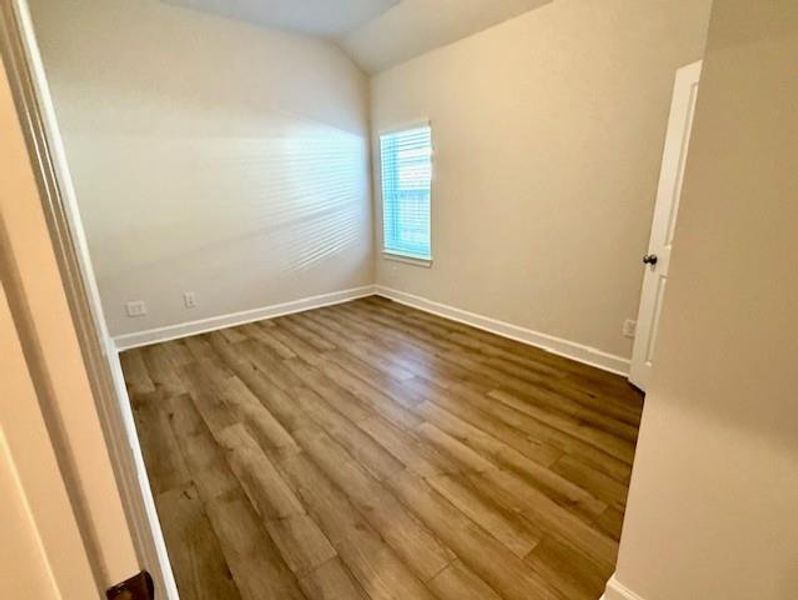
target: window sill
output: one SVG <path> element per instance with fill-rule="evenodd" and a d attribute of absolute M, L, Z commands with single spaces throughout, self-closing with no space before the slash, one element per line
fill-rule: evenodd
<path fill-rule="evenodd" d="M 382 255 L 385 260 L 388 260 L 426 268 L 431 268 L 433 262 L 431 258 L 429 259 L 420 258 L 404 255 L 383 250 Z"/>

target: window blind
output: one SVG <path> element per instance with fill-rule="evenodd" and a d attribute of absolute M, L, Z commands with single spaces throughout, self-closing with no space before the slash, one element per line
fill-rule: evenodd
<path fill-rule="evenodd" d="M 384 252 L 426 260 L 431 260 L 430 199 L 431 195 L 432 161 L 431 127 L 424 126 L 385 134 L 380 137 L 383 211 Z"/>

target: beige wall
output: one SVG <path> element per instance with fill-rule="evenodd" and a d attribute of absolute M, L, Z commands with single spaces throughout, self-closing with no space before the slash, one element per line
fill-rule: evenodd
<path fill-rule="evenodd" d="M 367 145 L 368 80 L 340 50 L 325 42 L 284 34 L 150 0 L 76 0 L 69 2 L 29 1 L 81 209 L 110 332 L 117 335 L 240 311 L 368 284 L 374 281 Z M 150 315 L 135 319 L 125 317 L 124 303 L 131 300 L 146 300 Z M 185 310 L 182 296 L 184 291 L 196 292 L 198 308 Z"/>
<path fill-rule="evenodd" d="M 631 355 L 631 341 L 621 336 L 623 320 L 636 317 L 643 271 L 639 262 L 647 247 L 675 69 L 702 56 L 710 0 L 559 0 L 479 34 L 423 56 L 374 77 L 372 88 L 372 115 L 374 132 L 423 117 L 431 118 L 437 155 L 433 199 L 433 269 L 428 269 L 378 259 L 377 283 L 627 358 Z"/>
<path fill-rule="evenodd" d="M 798 5 L 792 0 L 715 0 L 703 76 L 658 349 L 658 362 L 647 399 L 620 553 L 617 580 L 647 600 L 786 600 L 798 598 L 798 446 L 798 271 L 795 259 L 798 240 L 798 77 Z"/>

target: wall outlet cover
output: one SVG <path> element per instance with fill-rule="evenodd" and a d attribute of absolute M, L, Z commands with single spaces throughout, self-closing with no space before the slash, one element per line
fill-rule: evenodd
<path fill-rule="evenodd" d="M 126 312 L 129 317 L 133 318 L 147 316 L 147 307 L 145 302 L 141 301 L 135 301 L 133 302 L 128 302 L 126 305 Z"/>
<path fill-rule="evenodd" d="M 196 296 L 194 292 L 184 292 L 184 303 L 185 307 L 190 309 L 196 307 Z"/>

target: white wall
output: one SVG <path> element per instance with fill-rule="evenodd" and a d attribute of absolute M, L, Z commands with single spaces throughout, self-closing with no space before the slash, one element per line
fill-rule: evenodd
<path fill-rule="evenodd" d="M 276 32 L 150 0 L 75 0 L 68 2 L 29 0 L 76 188 L 110 331 L 117 335 L 260 307 L 373 283 L 373 264 L 367 143 L 368 80 L 339 49 L 321 41 Z M 129 319 L 123 305 L 130 300 L 145 300 L 150 311 L 146 318 Z M 195 291 L 199 307 L 190 311 L 183 307 L 183 291 Z"/>
<path fill-rule="evenodd" d="M 702 57 L 710 0 L 559 0 L 452 45 L 420 57 L 374 77 L 372 87 L 373 132 L 424 117 L 431 118 L 436 149 L 436 171 L 433 189 L 433 268 L 427 269 L 378 259 L 377 283 L 627 358 L 631 355 L 631 341 L 621 336 L 623 320 L 636 317 L 643 271 L 640 261 L 647 247 L 675 70 Z"/>
<path fill-rule="evenodd" d="M 658 347 L 658 360 L 646 402 L 620 550 L 617 580 L 645 600 L 786 600 L 798 598 L 798 416 L 798 271 L 795 258 L 798 241 L 798 77 L 798 4 L 791 0 L 719 0 L 715 1 Z M 627 599 L 610 589 L 607 600 Z"/>

